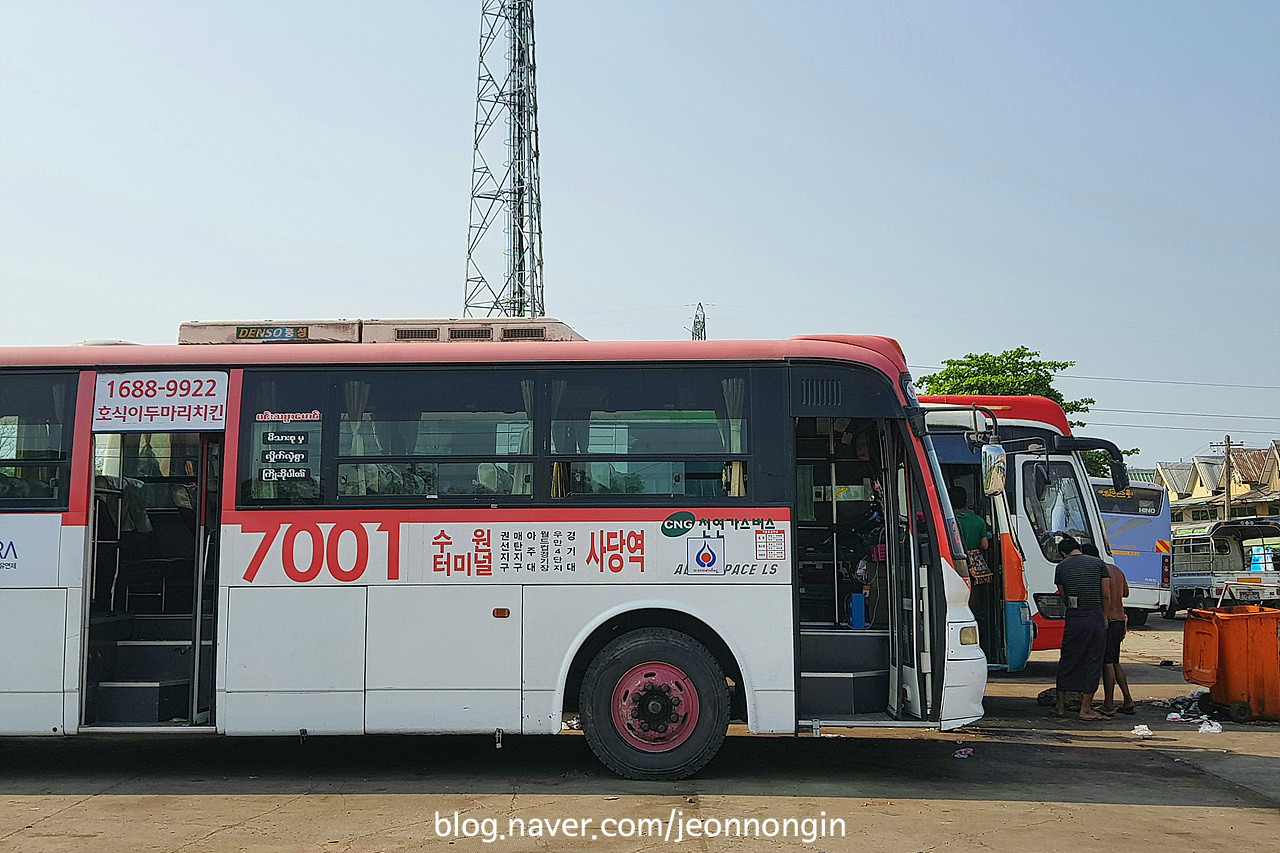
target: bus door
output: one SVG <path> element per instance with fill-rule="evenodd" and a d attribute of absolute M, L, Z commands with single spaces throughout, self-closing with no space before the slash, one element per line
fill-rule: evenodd
<path fill-rule="evenodd" d="M 920 581 L 928 570 L 910 541 L 917 536 L 928 537 L 928 529 L 903 508 L 902 487 L 919 478 L 899 475 L 909 469 L 901 406 L 886 393 L 856 387 L 860 380 L 844 371 L 817 367 L 793 370 L 791 413 L 794 421 L 796 481 L 795 558 L 798 658 L 797 711 L 800 724 L 888 725 L 927 718 L 927 682 L 921 661 L 929 652 L 920 639 L 927 626 L 923 615 L 929 592 Z"/>
<path fill-rule="evenodd" d="M 922 719 L 926 716 L 931 687 L 932 670 L 929 655 L 928 591 L 931 548 L 927 519 L 930 511 L 917 477 L 913 476 L 909 453 L 901 437 L 897 435 L 892 442 L 895 530 L 893 549 L 895 564 L 901 568 L 892 578 L 894 605 L 891 609 L 891 634 L 893 638 L 890 662 L 890 699 L 888 712 L 895 720 L 910 717 Z"/>
<path fill-rule="evenodd" d="M 978 547 L 988 572 L 970 566 L 971 590 L 969 605 L 979 629 L 980 644 L 991 668 L 1018 671 L 1024 668 L 1030 653 L 1034 635 L 1024 573 L 1024 562 L 1004 493 L 988 496 L 983 478 L 982 451 L 957 426 L 972 417 L 970 412 L 934 411 L 926 408 L 931 440 L 939 461 L 948 496 L 957 514 L 966 511 L 981 518 L 986 527 L 988 544 L 984 550 L 980 541 L 962 542 L 966 550 Z"/>
<path fill-rule="evenodd" d="M 201 500 L 192 624 L 193 682 L 191 696 L 193 724 L 212 725 L 213 684 L 216 614 L 218 595 L 218 577 L 221 511 L 223 442 L 221 434 L 203 436 L 200 495 Z"/>
<path fill-rule="evenodd" d="M 92 547 L 86 582 L 86 615 L 81 722 L 84 727 L 213 726 L 214 661 L 224 438 L 225 386 L 214 402 L 194 402 L 197 380 L 203 394 L 209 381 L 223 386 L 226 373 L 167 373 L 99 375 L 96 389 L 91 500 Z M 185 389 L 191 402 L 146 404 L 145 390 L 156 387 L 162 400 L 166 381 L 172 383 L 175 398 Z M 128 402 L 118 400 L 121 387 L 129 388 Z M 148 405 L 157 412 L 148 420 Z"/>
<path fill-rule="evenodd" d="M 963 510 L 978 515 L 986 525 L 988 546 L 981 551 L 988 570 L 984 576 L 971 570 L 972 588 L 970 599 L 970 607 L 978 624 L 981 645 L 991 665 L 1001 669 L 1008 664 L 1009 655 L 1007 647 L 1005 577 L 1002 548 L 1002 532 L 995 499 L 984 495 L 981 486 L 981 471 L 979 465 L 949 465 L 944 463 L 942 467 L 946 480 L 949 497 L 960 506 L 954 506 L 957 516 Z M 976 543 L 964 542 L 965 547 L 978 547 Z M 935 447 L 942 444 L 938 436 L 934 438 Z"/>

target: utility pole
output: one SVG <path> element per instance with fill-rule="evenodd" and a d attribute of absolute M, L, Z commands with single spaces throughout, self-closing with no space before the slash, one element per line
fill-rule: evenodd
<path fill-rule="evenodd" d="M 544 316 L 542 241 L 534 40 L 533 0 L 483 0 L 482 8 L 465 294 L 463 316 Z M 498 270 L 505 268 L 501 284 L 497 284 Z M 505 133 L 494 130 L 501 123 Z"/>
<path fill-rule="evenodd" d="M 698 303 L 696 309 L 693 320 L 692 336 L 692 340 L 706 340 L 706 318 L 704 309 L 702 303 Z"/>
<path fill-rule="evenodd" d="M 1222 447 L 1224 451 L 1224 474 L 1225 484 L 1223 500 L 1224 512 L 1224 521 L 1230 521 L 1231 500 L 1232 464 L 1231 453 L 1232 445 L 1230 435 L 1224 435 L 1224 441 L 1221 445 L 1211 444 L 1212 448 Z"/>

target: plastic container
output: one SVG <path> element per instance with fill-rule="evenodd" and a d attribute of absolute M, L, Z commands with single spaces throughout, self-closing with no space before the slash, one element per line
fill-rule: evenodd
<path fill-rule="evenodd" d="M 1255 606 L 1240 605 L 1191 610 L 1184 627 L 1183 672 L 1186 681 L 1209 687 L 1209 698 L 1217 705 L 1227 708 L 1233 721 L 1246 722 L 1251 719 L 1280 720 L 1280 610 Z"/>
<path fill-rule="evenodd" d="M 866 625 L 865 605 L 866 601 L 865 595 L 861 593 L 853 593 L 849 595 L 848 604 L 848 623 L 850 628 L 855 629 L 864 629 Z"/>

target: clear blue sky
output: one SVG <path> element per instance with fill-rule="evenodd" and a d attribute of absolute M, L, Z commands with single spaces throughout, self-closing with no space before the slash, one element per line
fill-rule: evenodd
<path fill-rule="evenodd" d="M 884 333 L 900 339 L 913 365 L 1023 344 L 1077 364 L 1078 375 L 1263 386 L 1243 388 L 1063 379 L 1065 394 L 1096 397 L 1099 408 L 1222 414 L 1211 419 L 1096 411 L 1089 431 L 1144 450 L 1139 462 L 1188 456 L 1227 431 L 1248 442 L 1280 434 L 1280 3 L 587 2 L 536 2 L 547 307 L 591 338 L 684 338 L 695 301 L 707 302 L 709 336 L 761 338 L 825 331 Z M 170 342 L 181 319 L 450 316 L 462 308 L 480 2 L 0 2 L 0 285 L 6 315 L 3 343 L 42 344 L 101 338 Z"/>

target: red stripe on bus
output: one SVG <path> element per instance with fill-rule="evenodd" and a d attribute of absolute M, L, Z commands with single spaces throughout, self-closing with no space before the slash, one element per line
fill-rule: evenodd
<path fill-rule="evenodd" d="M 905 401 L 897 378 L 908 369 L 899 347 L 886 337 L 833 335 L 800 337 L 782 341 L 696 341 L 530 342 L 473 342 L 444 345 L 351 343 L 207 345 L 24 347 L 0 347 L 0 361 L 7 366 L 73 366 L 87 370 L 140 365 L 157 368 L 182 365 L 218 367 L 268 365 L 326 364 L 337 367 L 362 364 L 393 364 L 448 365 L 561 363 L 610 365 L 640 362 L 781 361 L 802 357 L 868 365 L 888 377 L 900 403 Z M 228 406 L 229 415 L 238 411 Z"/>
<path fill-rule="evenodd" d="M 921 469 L 920 474 L 925 491 L 925 499 L 933 519 L 941 559 L 950 569 L 955 570 L 955 558 L 951 551 L 950 532 L 945 521 L 941 506 L 941 501 L 938 491 L 940 485 L 935 483 L 923 444 L 915 435 L 911 433 L 909 440 L 915 452 L 915 460 Z"/>
<path fill-rule="evenodd" d="M 227 524 L 236 504 L 237 482 L 236 470 L 239 458 L 240 407 L 242 398 L 243 369 L 233 369 L 229 372 L 222 466 L 223 487 L 222 522 Z"/>
<path fill-rule="evenodd" d="M 96 371 L 82 371 L 78 382 L 69 490 L 68 510 L 62 514 L 61 526 L 83 526 L 88 525 L 90 481 L 93 474 L 92 443 L 92 420 L 96 379 Z"/>

